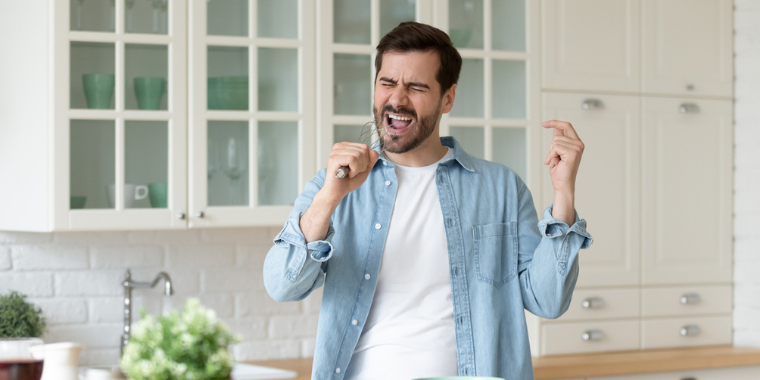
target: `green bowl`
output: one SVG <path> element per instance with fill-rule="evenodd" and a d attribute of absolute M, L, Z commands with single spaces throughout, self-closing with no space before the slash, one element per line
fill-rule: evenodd
<path fill-rule="evenodd" d="M 83 209 L 85 205 L 86 201 L 86 196 L 70 196 L 70 209 Z"/>
<path fill-rule="evenodd" d="M 247 110 L 249 98 L 248 76 L 231 76 L 229 77 L 216 77 L 208 78 L 208 97 L 207 106 L 209 110 Z"/>
<path fill-rule="evenodd" d="M 458 48 L 462 48 L 467 47 L 471 37 L 471 29 L 467 28 L 454 28 L 449 31 L 449 35 L 451 40 L 454 47 Z"/>
<path fill-rule="evenodd" d="M 447 377 L 438 377 L 422 378 L 412 379 L 415 380 L 505 380 L 502 378 L 493 377 L 471 376 L 449 376 Z"/>

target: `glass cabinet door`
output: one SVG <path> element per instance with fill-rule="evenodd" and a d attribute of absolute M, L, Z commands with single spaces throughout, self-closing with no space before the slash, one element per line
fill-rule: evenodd
<path fill-rule="evenodd" d="M 191 51 L 190 94 L 192 105 L 190 171 L 191 204 L 190 227 L 258 225 L 278 225 L 283 222 L 304 185 L 314 174 L 313 156 L 314 106 L 314 64 L 313 2 L 306 0 L 193 0 L 190 36 Z"/>
<path fill-rule="evenodd" d="M 319 3 L 318 16 L 318 27 L 321 33 L 318 55 L 321 67 L 317 77 L 318 98 L 317 105 L 322 112 L 319 122 L 319 141 L 317 155 L 318 167 L 325 167 L 332 147 L 336 142 L 359 142 L 373 146 L 377 139 L 374 133 L 372 109 L 375 73 L 374 65 L 375 48 L 381 37 L 402 22 L 411 21 L 431 23 L 432 0 L 330 0 Z"/>
<path fill-rule="evenodd" d="M 456 91 L 455 102 L 451 112 L 442 118 L 440 134 L 453 136 L 467 152 L 476 157 L 501 163 L 511 168 L 532 188 L 540 187 L 538 171 L 541 165 L 539 134 L 541 128 L 538 119 L 537 44 L 536 39 L 528 40 L 529 29 L 533 35 L 537 35 L 537 3 L 526 0 L 450 0 L 435 3 L 435 25 L 448 32 L 453 44 L 464 60 Z"/>
<path fill-rule="evenodd" d="M 61 103 L 56 116 L 62 130 L 68 131 L 66 140 L 60 140 L 62 151 L 68 152 L 68 174 L 66 191 L 56 192 L 56 229 L 111 229 L 186 228 L 186 139 L 185 70 L 186 14 L 184 2 L 169 0 L 68 0 L 70 7 L 56 11 L 68 13 L 69 24 L 56 26 L 64 30 L 57 34 L 56 43 L 64 46 L 65 64 L 56 66 L 56 74 L 67 79 L 66 96 L 56 100 Z"/>

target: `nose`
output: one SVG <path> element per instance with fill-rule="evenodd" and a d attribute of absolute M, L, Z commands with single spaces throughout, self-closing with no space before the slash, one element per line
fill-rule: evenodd
<path fill-rule="evenodd" d="M 395 109 L 406 108 L 409 103 L 408 92 L 404 85 L 398 84 L 394 89 L 389 99 L 388 103 Z"/>

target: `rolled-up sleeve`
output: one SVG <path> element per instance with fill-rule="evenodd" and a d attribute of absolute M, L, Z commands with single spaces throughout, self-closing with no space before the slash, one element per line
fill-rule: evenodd
<path fill-rule="evenodd" d="M 578 278 L 579 268 L 577 257 L 580 249 L 588 248 L 593 242 L 593 237 L 586 231 L 586 221 L 579 218 L 576 211 L 574 224 L 570 226 L 552 216 L 552 204 L 545 209 L 542 220 L 538 222 L 532 196 L 524 184 L 520 190 L 519 201 L 518 238 L 518 270 L 524 307 L 529 311 L 539 317 L 553 319 L 562 315 L 569 306 L 574 288 Z"/>
<path fill-rule="evenodd" d="M 316 289 L 323 285 L 328 261 L 332 256 L 334 248 L 330 241 L 335 233 L 333 226 L 331 222 L 325 239 L 307 243 L 303 233 L 300 228 L 300 219 L 324 183 L 325 170 L 323 169 L 306 185 L 304 190 L 295 201 L 294 206 L 283 228 L 276 236 L 264 262 L 264 282 L 266 290 L 275 301 L 295 301 L 303 299 Z"/>

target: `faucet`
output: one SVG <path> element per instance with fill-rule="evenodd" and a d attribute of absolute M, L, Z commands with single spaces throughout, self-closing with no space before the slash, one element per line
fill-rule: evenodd
<path fill-rule="evenodd" d="M 124 347 L 129 343 L 132 317 L 132 289 L 138 289 L 151 288 L 155 287 L 162 278 L 164 279 L 164 292 L 165 296 L 170 296 L 174 293 L 170 276 L 165 272 L 159 272 L 152 282 L 141 282 L 133 281 L 131 277 L 131 271 L 127 268 L 122 285 L 124 288 L 124 325 L 123 332 L 121 336 L 120 353 L 120 358 L 123 354 Z"/>

